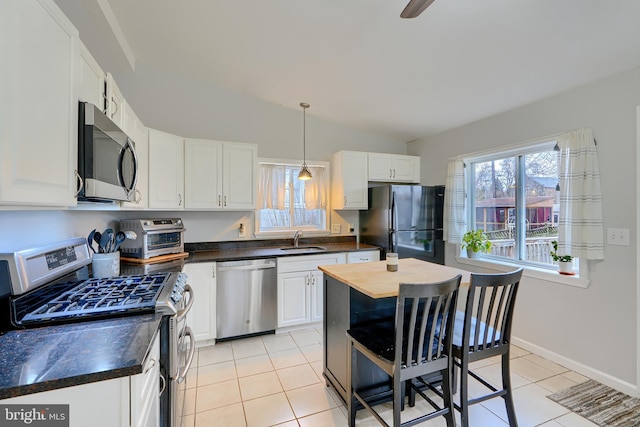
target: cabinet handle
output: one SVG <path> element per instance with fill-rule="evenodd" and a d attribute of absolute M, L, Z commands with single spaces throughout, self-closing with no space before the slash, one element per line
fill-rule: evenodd
<path fill-rule="evenodd" d="M 142 198 L 141 192 L 137 189 L 135 191 L 135 197 L 134 201 L 137 205 L 138 204 L 141 202 Z"/>
<path fill-rule="evenodd" d="M 212 266 L 212 278 L 216 279 L 215 278 L 215 274 L 216 270 L 215 266 L 216 265 Z"/>
<path fill-rule="evenodd" d="M 114 118 L 118 111 L 118 105 L 114 98 L 112 96 L 111 101 L 112 105 L 115 105 L 114 110 L 111 115 L 112 120 Z"/>
<path fill-rule="evenodd" d="M 310 278 L 308 274 L 306 277 L 306 285 L 309 286 L 310 286 Z"/>
<path fill-rule="evenodd" d="M 161 386 L 158 395 L 159 398 L 163 393 L 166 388 L 166 380 L 165 378 L 161 373 L 159 377 L 161 381 Z"/>
<path fill-rule="evenodd" d="M 218 207 L 222 206 L 221 205 L 221 197 L 222 196 L 218 195 Z"/>
<path fill-rule="evenodd" d="M 225 194 L 224 199 L 224 207 L 228 206 L 227 205 L 227 197 Z"/>
<path fill-rule="evenodd" d="M 178 206 L 181 206 L 182 204 L 182 198 L 181 194 L 178 194 Z"/>
<path fill-rule="evenodd" d="M 76 169 L 75 171 L 74 169 L 74 173 L 77 178 L 78 182 L 78 187 L 76 192 L 75 193 L 74 197 L 77 197 L 81 191 L 84 185 L 82 177 L 81 177 Z"/>
<path fill-rule="evenodd" d="M 344 205 L 347 205 L 347 197 L 345 194 L 344 199 Z"/>
<path fill-rule="evenodd" d="M 393 173 L 391 168 L 388 170 L 390 171 L 389 178 L 392 178 L 392 173 Z"/>
<path fill-rule="evenodd" d="M 312 285 L 315 286 L 316 282 L 316 276 L 313 275 L 312 278 Z"/>
<path fill-rule="evenodd" d="M 396 171 L 397 170 L 393 169 L 393 178 L 397 177 L 396 176 Z"/>

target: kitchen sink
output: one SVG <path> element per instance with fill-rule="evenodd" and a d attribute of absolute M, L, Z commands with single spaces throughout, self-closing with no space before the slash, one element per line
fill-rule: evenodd
<path fill-rule="evenodd" d="M 290 246 L 288 247 L 280 247 L 279 249 L 288 253 L 301 253 L 312 252 L 325 251 L 326 249 L 325 247 L 319 246 L 300 246 L 296 247 L 294 246 Z"/>

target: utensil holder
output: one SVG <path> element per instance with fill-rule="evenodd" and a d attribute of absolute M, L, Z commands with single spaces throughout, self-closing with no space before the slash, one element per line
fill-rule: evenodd
<path fill-rule="evenodd" d="M 92 259 L 92 276 L 95 278 L 107 278 L 117 276 L 120 274 L 120 252 L 113 252 L 111 253 L 94 253 Z"/>

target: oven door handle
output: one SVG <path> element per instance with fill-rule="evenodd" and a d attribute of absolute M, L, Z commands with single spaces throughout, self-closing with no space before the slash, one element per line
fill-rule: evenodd
<path fill-rule="evenodd" d="M 194 297 L 194 293 L 192 287 L 188 284 L 186 284 L 184 288 L 183 298 L 186 294 L 190 295 L 187 303 L 185 307 L 176 314 L 178 320 L 180 320 L 184 318 L 191 308 L 193 304 Z"/>
<path fill-rule="evenodd" d="M 195 346 L 195 339 L 192 330 L 187 326 L 185 326 L 184 332 L 182 336 L 188 336 L 190 341 L 190 347 L 189 356 L 186 364 L 179 369 L 178 373 L 178 377 L 176 380 L 178 384 L 182 383 L 186 378 L 189 369 L 193 361 L 194 356 L 196 347 Z"/>

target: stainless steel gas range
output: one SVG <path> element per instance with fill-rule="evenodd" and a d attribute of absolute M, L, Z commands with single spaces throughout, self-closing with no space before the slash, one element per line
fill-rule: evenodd
<path fill-rule="evenodd" d="M 90 251 L 84 238 L 73 238 L 35 248 L 0 254 L 0 334 L 10 330 L 141 314 L 154 312 L 163 314 L 160 330 L 161 364 L 159 368 L 167 387 L 162 387 L 160 398 L 160 420 L 162 426 L 181 426 L 186 386 L 186 376 L 194 356 L 195 344 L 191 330 L 186 322 L 186 317 L 193 303 L 194 293 L 186 282 L 187 276 L 179 271 L 168 270 L 99 279 L 89 278 Z"/>

